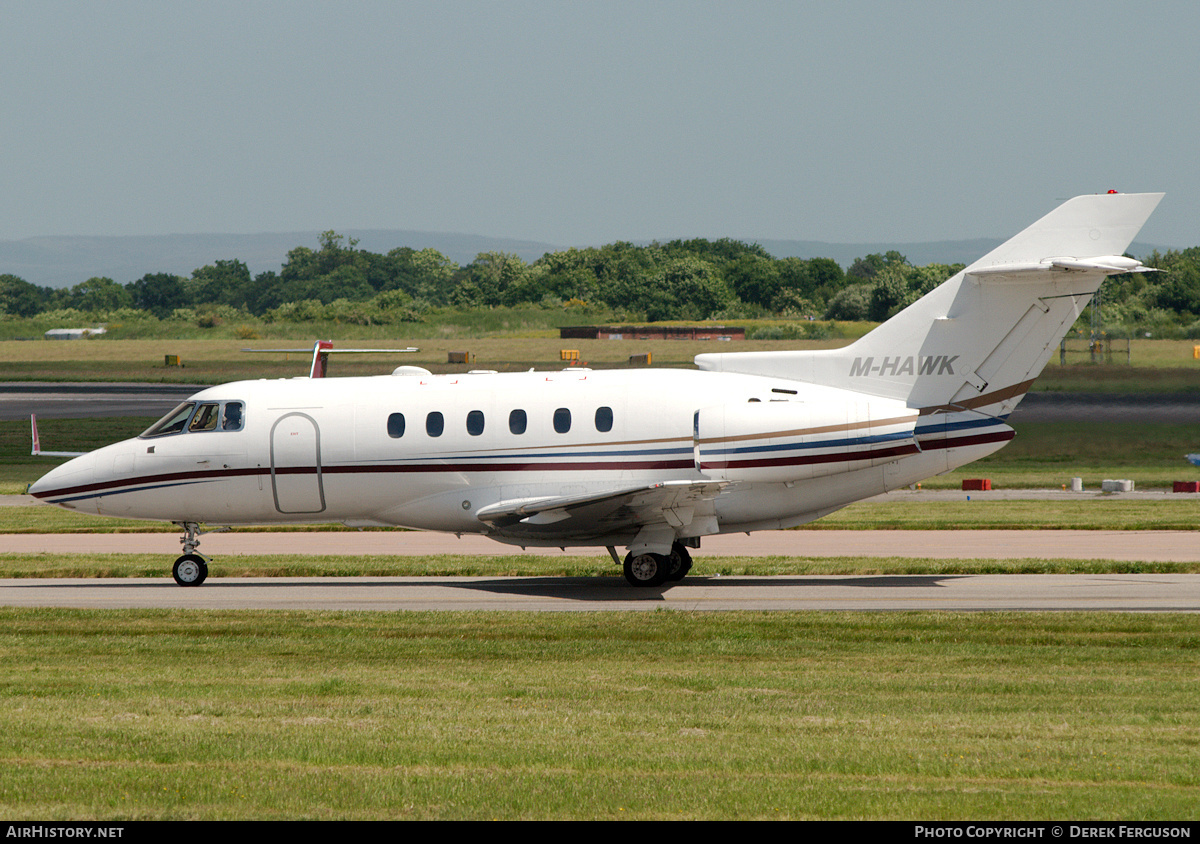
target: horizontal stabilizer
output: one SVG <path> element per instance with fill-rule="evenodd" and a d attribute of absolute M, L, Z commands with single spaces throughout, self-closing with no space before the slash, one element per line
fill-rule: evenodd
<path fill-rule="evenodd" d="M 40 438 L 36 421 L 36 415 L 31 413 L 31 423 L 32 445 L 31 456 L 56 457 L 78 457 L 89 452 L 46 451 L 41 450 L 40 445 Z"/>
<path fill-rule="evenodd" d="M 328 354 L 393 354 L 414 353 L 420 350 L 414 346 L 401 349 L 334 349 L 331 341 L 317 341 L 311 350 L 307 349 L 287 348 L 259 349 L 245 348 L 240 351 L 254 353 L 312 353 L 312 360 L 309 377 L 314 378 L 326 377 L 328 369 Z"/>
<path fill-rule="evenodd" d="M 1122 256 L 1101 256 L 1084 259 L 1069 257 L 1050 258 L 1037 262 L 1005 264 L 978 268 L 970 271 L 969 275 L 975 278 L 988 278 L 1004 276 L 1024 276 L 1034 273 L 1065 272 L 1078 272 L 1101 273 L 1109 275 L 1139 272 L 1157 272 L 1156 269 L 1144 266 L 1139 260 Z"/>
<path fill-rule="evenodd" d="M 970 275 L 981 269 L 1005 265 L 1038 263 L 1061 256 L 1074 256 L 1068 260 L 1092 259 L 1096 256 L 1119 256 L 1123 254 L 1162 198 L 1162 193 L 1102 194 L 1078 196 L 1063 203 L 1031 225 L 967 267 L 965 272 Z"/>

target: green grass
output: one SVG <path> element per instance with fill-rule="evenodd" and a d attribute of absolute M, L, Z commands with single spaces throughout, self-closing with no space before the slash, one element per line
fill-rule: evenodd
<path fill-rule="evenodd" d="M 989 529 L 1092 530 L 1157 530 L 1190 531 L 1200 530 L 1200 504 L 1190 496 L 1183 500 L 1134 500 L 1117 496 L 1109 498 L 1093 496 L 1083 500 L 978 500 L 966 501 L 967 492 L 962 501 L 922 501 L 919 497 L 898 501 L 857 503 L 811 524 L 807 529 L 843 529 L 985 530 Z"/>
<path fill-rule="evenodd" d="M 620 571 L 606 555 L 574 556 L 538 556 L 519 554 L 488 556 L 450 555 L 413 556 L 265 555 L 222 555 L 209 560 L 210 578 L 237 577 L 561 577 L 620 578 Z M 1110 573 L 1200 573 L 1200 562 L 1147 562 L 1143 561 L 1011 558 L 989 559 L 955 559 L 892 557 L 813 557 L 791 556 L 740 557 L 698 557 L 692 574 L 697 577 L 726 576 L 922 574 L 1087 574 Z M 175 551 L 166 543 L 162 554 L 110 554 L 0 553 L 0 578 L 168 578 Z"/>
<path fill-rule="evenodd" d="M 1180 820 L 1194 817 L 1200 794 L 1196 760 L 1200 742 L 1200 639 L 1193 616 L 1157 614 L 738 613 L 362 613 L 0 610 L 0 814 L 15 820 L 246 819 L 974 819 Z M 1192 477 L 1181 455 L 1196 448 L 1187 432 L 1097 425 L 1039 432 L 1020 425 L 1015 443 L 961 475 L 1056 487 L 1072 476 L 1151 478 Z M 1183 526 L 1192 502 L 1166 500 L 1141 509 L 1110 499 L 1049 508 L 1045 502 L 950 502 L 915 507 L 856 505 L 830 518 L 921 526 L 922 521 L 961 526 L 1127 525 Z M 213 560 L 211 575 L 498 574 L 620 576 L 605 557 L 246 557 Z M 709 558 L 698 563 L 697 574 L 1195 571 L 1193 564 L 1136 564 L 1099 561 Z M 131 365 L 127 349 L 85 348 L 109 362 L 14 363 L 25 377 L 121 377 L 225 380 L 237 341 L 207 363 L 200 350 L 151 340 Z M 167 576 L 164 555 L 0 555 L 0 576 Z M 44 448 L 77 450 L 137 434 L 151 419 L 41 422 Z M 28 458 L 28 423 L 0 423 L 0 491 L 16 492 L 57 462 Z M 0 508 L 0 533 L 44 518 L 48 530 L 97 528 L 57 508 Z M 463 344 L 455 337 L 425 357 L 444 361 L 446 347 L 484 352 L 476 367 L 541 353 Z M 1163 363 L 1181 388 L 1196 384 L 1190 368 Z M 296 375 L 305 365 L 294 360 L 249 365 Z M 163 353 L 183 353 L 188 370 L 162 371 Z M 1133 389 L 1146 381 L 1124 375 L 1097 382 Z M 588 355 L 631 355 L 630 344 L 616 343 Z M 544 353 L 552 360 L 571 343 L 550 339 Z M 664 348 L 654 360 L 694 354 Z"/>
<path fill-rule="evenodd" d="M 52 451 L 89 451 L 120 440 L 137 436 L 155 421 L 153 417 L 103 417 L 91 419 L 38 419 L 41 448 Z M 28 485 L 58 465 L 66 462 L 66 458 L 31 457 L 31 434 L 29 420 L 0 421 L 0 494 L 22 494 Z"/>
<path fill-rule="evenodd" d="M 250 378 L 288 377 L 307 373 L 309 354 L 250 355 L 242 348 L 310 347 L 315 339 L 334 339 L 338 346 L 420 347 L 419 354 L 392 356 L 344 356 L 336 359 L 332 371 L 336 375 L 384 374 L 401 363 L 419 365 L 440 373 L 476 368 L 510 371 L 561 366 L 560 350 L 575 349 L 593 368 L 627 367 L 629 355 L 651 353 L 655 367 L 691 367 L 694 355 L 704 353 L 839 348 L 872 327 L 865 323 L 837 324 L 838 340 L 764 340 L 729 342 L 669 340 L 652 341 L 560 340 L 557 326 L 593 322 L 585 318 L 548 320 L 541 312 L 496 310 L 433 325 L 359 326 L 328 324 L 260 326 L 262 333 L 255 339 L 240 339 L 232 328 L 180 330 L 169 326 L 157 337 L 134 339 L 108 338 L 70 342 L 0 340 L 0 359 L 5 360 L 5 380 L 92 381 L 137 381 L 211 384 Z M 1136 394 L 1190 392 L 1200 388 L 1200 360 L 1192 359 L 1194 341 L 1140 340 L 1132 342 L 1131 364 L 1060 363 L 1055 355 L 1033 387 L 1035 391 Z M 470 366 L 447 364 L 447 351 L 470 351 L 475 358 Z M 776 325 L 778 321 L 732 321 L 727 324 L 747 327 Z M 163 366 L 166 354 L 180 355 L 184 368 Z"/>
<path fill-rule="evenodd" d="M 1200 742 L 1200 642 L 1193 616 L 1149 614 L 723 613 L 376 613 L 9 610 L 0 610 L 0 813 L 11 819 L 935 819 L 1183 820 L 1193 817 L 1200 793 L 1196 755 Z"/>
<path fill-rule="evenodd" d="M 998 452 L 945 475 L 925 480 L 921 487 L 932 489 L 960 489 L 964 478 L 991 478 L 996 489 L 1059 489 L 1074 477 L 1083 477 L 1085 489 L 1098 490 L 1103 479 L 1133 479 L 1137 489 L 1171 489 L 1173 481 L 1200 479 L 1200 469 L 1188 463 L 1184 455 L 1200 450 L 1200 426 L 1153 422 L 1097 421 L 1063 423 L 1047 422 L 1022 422 L 1014 421 L 1016 437 Z"/>

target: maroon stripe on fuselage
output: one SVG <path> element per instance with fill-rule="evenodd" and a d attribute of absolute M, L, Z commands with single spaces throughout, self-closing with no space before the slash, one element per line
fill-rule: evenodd
<path fill-rule="evenodd" d="M 1011 430 L 986 434 L 979 434 L 955 438 L 919 440 L 921 450 L 926 451 L 956 447 L 1010 441 L 1015 435 L 1015 431 Z"/>
<path fill-rule="evenodd" d="M 672 471 L 694 469 L 692 460 L 665 460 L 625 463 L 596 461 L 582 462 L 547 462 L 525 461 L 509 463 L 433 463 L 357 466 L 323 466 L 318 469 L 323 474 L 408 474 L 532 472 L 597 471 Z M 1009 430 L 954 438 L 922 440 L 919 447 L 906 445 L 864 453 L 838 453 L 757 461 L 753 460 L 706 463 L 706 467 L 719 468 L 760 467 L 813 464 L 904 456 L 931 450 L 1009 441 L 1016 433 Z M 113 494 L 121 492 L 123 487 L 141 487 L 161 484 L 271 475 L 270 467 L 252 468 L 169 473 L 85 484 L 37 493 L 36 498 L 43 499 L 90 494 Z M 273 471 L 277 475 L 316 474 L 318 466 L 278 468 Z"/>
<path fill-rule="evenodd" d="M 915 445 L 903 445 L 880 450 L 852 452 L 839 452 L 815 455 L 806 455 L 760 459 L 750 459 L 723 461 L 702 461 L 702 468 L 753 468 L 795 465 L 809 465 L 836 462 L 852 462 L 871 459 L 902 456 L 919 453 L 920 449 Z"/>

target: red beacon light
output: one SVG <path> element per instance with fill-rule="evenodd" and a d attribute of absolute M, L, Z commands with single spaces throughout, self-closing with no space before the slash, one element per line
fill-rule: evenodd
<path fill-rule="evenodd" d="M 1120 193 L 1117 190 L 1113 189 L 1109 189 L 1106 194 L 1116 194 Z"/>

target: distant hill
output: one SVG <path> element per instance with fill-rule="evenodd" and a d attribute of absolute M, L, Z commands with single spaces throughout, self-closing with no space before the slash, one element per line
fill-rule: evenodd
<path fill-rule="evenodd" d="M 253 275 L 270 270 L 279 271 L 289 251 L 300 245 L 319 250 L 319 231 L 305 232 L 249 234 L 189 234 L 150 236 L 47 236 L 0 242 L 0 273 L 10 273 L 39 286 L 69 287 L 96 276 L 108 277 L 124 285 L 149 273 L 166 272 L 189 277 L 193 270 L 220 260 L 242 260 Z M 543 243 L 460 234 L 391 230 L 338 230 L 339 234 L 359 240 L 358 248 L 382 254 L 399 247 L 435 248 L 459 264 L 470 263 L 480 252 L 501 251 L 516 254 L 528 263 L 562 247 Z"/>
<path fill-rule="evenodd" d="M 47 236 L 0 242 L 0 273 L 10 273 L 39 286 L 71 287 L 93 276 L 105 276 L 124 284 L 150 273 L 166 272 L 188 277 L 193 270 L 222 259 L 244 261 L 252 274 L 280 269 L 288 251 L 300 245 L 319 249 L 319 231 L 252 234 L 213 234 L 101 237 L 85 236 Z M 915 243 L 834 243 L 793 240 L 757 240 L 773 257 L 832 258 L 845 268 L 864 255 L 898 250 L 914 265 L 937 263 L 968 263 L 1001 243 L 999 238 Z M 470 263 L 480 252 L 497 251 L 518 254 L 526 263 L 567 247 L 546 243 L 461 234 L 396 230 L 338 230 L 339 234 L 358 239 L 360 249 L 380 253 L 406 246 L 416 249 L 435 248 L 460 265 Z M 1167 248 L 1135 243 L 1129 251 L 1139 257 Z"/>
<path fill-rule="evenodd" d="M 845 269 L 850 267 L 856 259 L 871 254 L 884 254 L 890 251 L 896 251 L 905 256 L 912 265 L 921 266 L 933 263 L 969 263 L 982 256 L 1000 244 L 1003 240 L 983 238 L 970 240 L 905 243 L 831 243 L 816 241 L 770 240 L 758 241 L 766 250 L 777 258 L 788 257 L 812 258 L 817 257 L 832 258 Z"/>
<path fill-rule="evenodd" d="M 815 241 L 763 240 L 757 242 L 776 258 L 789 257 L 811 258 L 818 257 L 831 258 L 847 270 L 856 259 L 871 254 L 884 254 L 890 251 L 900 252 L 913 266 L 923 266 L 934 263 L 951 264 L 957 263 L 968 264 L 981 257 L 1002 243 L 1002 239 L 979 238 L 964 240 L 903 243 L 831 243 Z M 1145 257 L 1156 249 L 1164 253 L 1169 247 L 1139 243 L 1135 241 L 1128 252 L 1138 258 Z"/>

